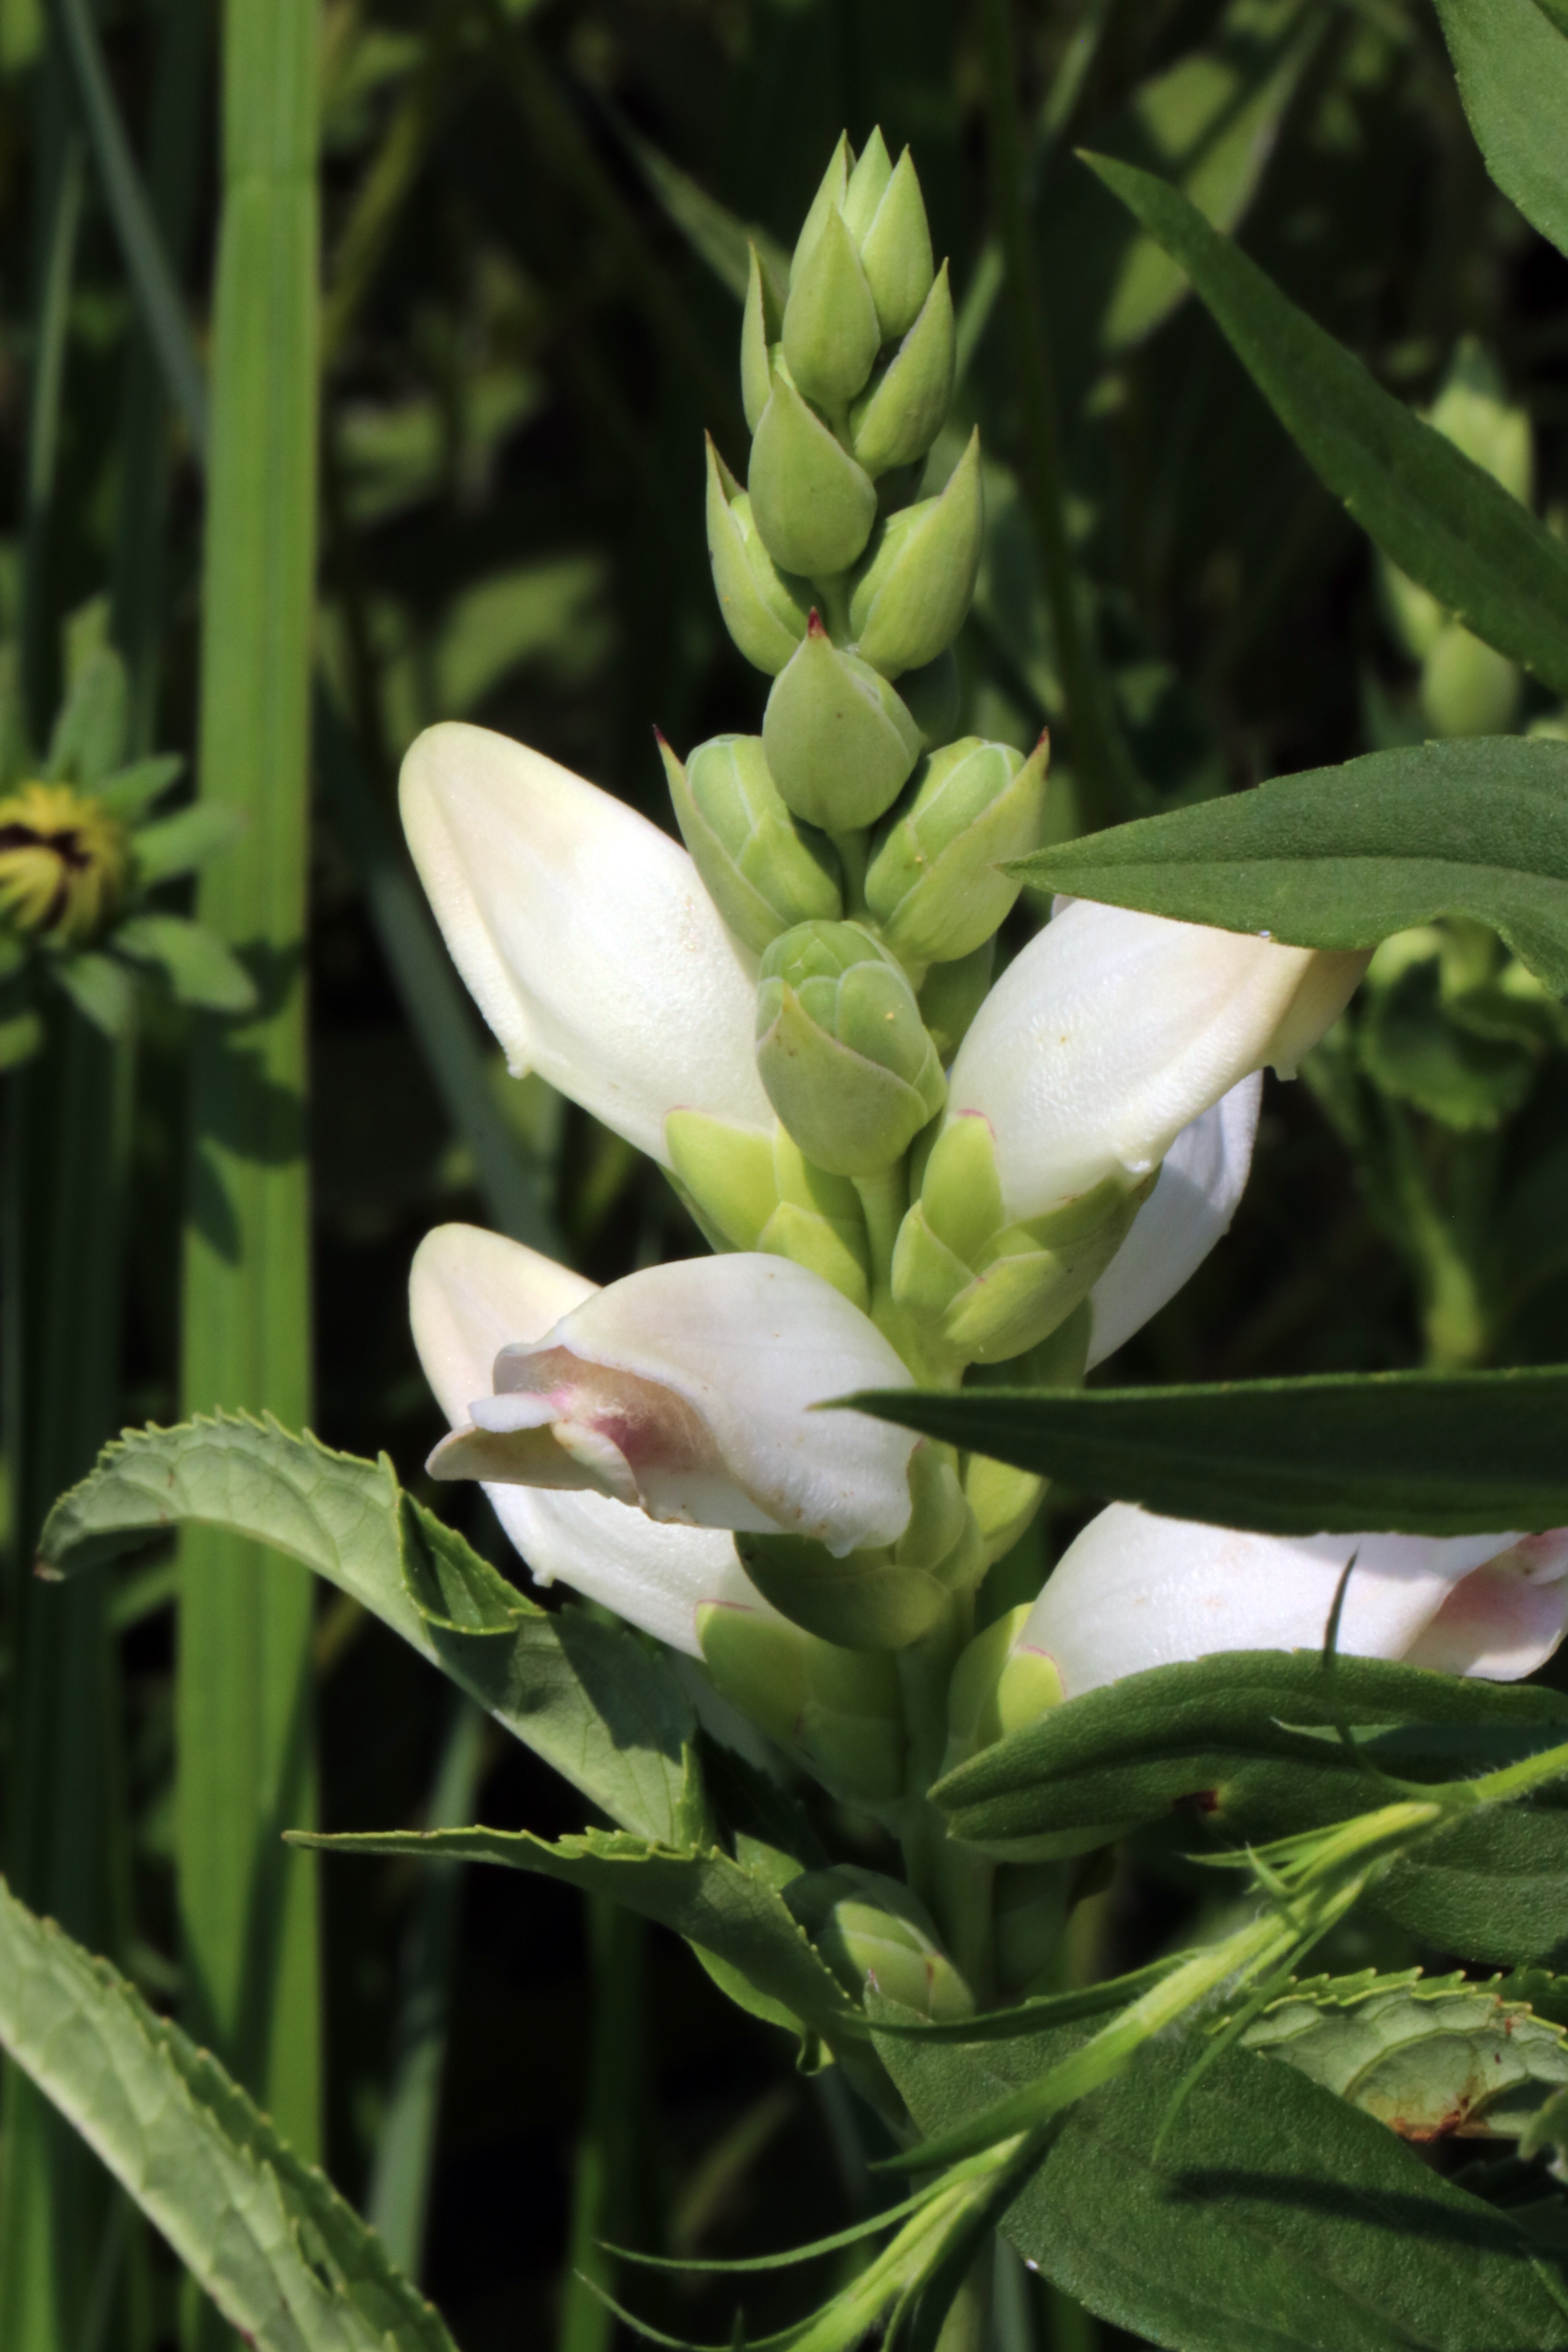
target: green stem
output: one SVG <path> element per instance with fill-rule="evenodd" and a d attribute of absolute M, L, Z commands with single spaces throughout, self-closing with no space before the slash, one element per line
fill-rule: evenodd
<path fill-rule="evenodd" d="M 1123 738 L 1110 681 L 1104 674 L 1080 599 L 1080 584 L 1066 523 L 1066 486 L 1052 366 L 1031 228 L 1023 144 L 1016 101 L 1017 68 L 1010 0 L 984 0 L 983 15 L 993 189 L 1017 354 L 1024 423 L 1024 488 L 1037 541 L 1042 576 L 1058 656 L 1082 816 L 1090 829 L 1135 812 L 1140 788 Z"/>
<path fill-rule="evenodd" d="M 317 81 L 320 28 L 316 0 L 226 0 L 224 22 L 224 178 L 215 314 L 199 748 L 199 790 L 245 816 L 244 851 L 205 869 L 197 903 L 202 919 L 246 954 L 261 987 L 262 1011 L 242 1030 L 201 1029 L 191 1059 L 192 1151 L 184 1265 L 184 1386 L 186 1410 L 268 1409 L 296 1428 L 310 1419 L 310 1231 L 305 1142 L 306 1033 L 303 951 L 308 860 L 309 704 L 313 604 L 318 320 Z M 316 1877 L 311 1857 L 280 1844 L 279 1831 L 313 1816 L 311 1580 L 257 1545 L 194 1530 L 184 1544 L 175 1717 L 180 1761 L 175 1825 L 191 2024 L 257 2095 L 307 2158 L 320 2147 L 321 2057 Z"/>
<path fill-rule="evenodd" d="M 872 1176 L 853 1180 L 864 1213 L 869 1246 L 874 1312 L 879 1302 L 890 1303 L 890 1284 L 893 1255 L 899 1231 L 909 1205 L 907 1161 L 901 1158 L 893 1166 Z"/>
<path fill-rule="evenodd" d="M 37 114 L 33 311 L 34 348 L 23 492 L 22 570 L 18 659 L 25 734 L 36 744 L 44 741 L 59 691 L 58 598 L 56 588 L 54 512 L 58 492 L 58 462 L 69 330 L 69 311 L 85 173 L 84 142 L 72 123 L 65 63 L 57 39 L 51 38 L 46 50 Z"/>
<path fill-rule="evenodd" d="M 614 2270 L 605 2242 L 626 2243 L 628 2225 L 635 2228 L 636 2140 L 639 2124 L 645 1928 L 643 1920 L 606 1896 L 588 1896 L 586 1915 L 591 1960 L 592 2022 L 584 2116 L 578 2147 L 569 2242 L 557 2334 L 557 2352 L 608 2352 L 619 2325 L 595 2289 L 613 2290 Z"/>

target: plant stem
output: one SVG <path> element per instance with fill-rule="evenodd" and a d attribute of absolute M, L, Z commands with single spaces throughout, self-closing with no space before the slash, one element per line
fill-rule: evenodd
<path fill-rule="evenodd" d="M 214 331 L 199 755 L 200 793 L 243 813 L 248 825 L 242 852 L 207 868 L 199 895 L 200 918 L 247 956 L 262 992 L 261 1013 L 243 1031 L 204 1026 L 192 1052 L 192 1164 L 184 1257 L 184 1381 L 186 1410 L 268 1409 L 296 1428 L 310 1418 L 310 1238 L 305 1137 L 306 1022 L 303 952 L 307 877 L 309 701 L 313 601 L 318 320 L 317 75 L 320 26 L 314 0 L 226 0 L 224 25 L 224 179 Z M 309 2157 L 320 2145 L 321 2063 L 315 1873 L 310 1856 L 280 1845 L 279 1830 L 312 1818 L 311 1585 L 307 1573 L 247 1543 L 200 1530 L 183 1546 L 176 1719 L 179 1758 L 176 1835 L 191 2023 L 270 2109 L 282 2131 Z"/>
<path fill-rule="evenodd" d="M 1140 794 L 1109 679 L 1104 674 L 1080 598 L 1080 584 L 1066 524 L 1066 488 L 1053 373 L 1029 216 L 1025 162 L 1016 100 L 1017 68 L 1010 0 L 984 0 L 983 9 L 993 192 L 1014 327 L 1024 418 L 1024 489 L 1033 520 L 1067 706 L 1071 759 L 1086 826 L 1090 829 L 1134 813 Z"/>
<path fill-rule="evenodd" d="M 557 2333 L 557 2352 L 608 2352 L 619 2324 L 594 2287 L 611 2288 L 614 2270 L 605 2242 L 626 2239 L 635 2170 L 633 2153 L 639 2119 L 645 1922 L 607 1896 L 590 1895 L 584 1907 L 591 1964 L 592 2018 L 585 2111 L 578 2145 L 569 2241 Z"/>

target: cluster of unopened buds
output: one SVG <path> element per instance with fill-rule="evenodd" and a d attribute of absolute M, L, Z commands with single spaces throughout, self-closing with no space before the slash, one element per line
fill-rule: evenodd
<path fill-rule="evenodd" d="M 973 1366 L 1007 1365 L 1019 1382 L 1077 1382 L 1175 1294 L 1228 1226 L 1247 1175 L 1265 1068 L 1289 1075 L 1344 1007 L 1366 961 L 1078 901 L 1059 907 L 993 982 L 996 936 L 1018 896 L 1007 866 L 1040 843 L 1048 751 L 946 736 L 956 695 L 951 646 L 971 600 L 984 521 L 977 442 L 932 496 L 916 495 L 951 401 L 954 328 L 912 165 L 873 138 L 858 161 L 840 144 L 795 247 L 786 296 L 754 257 L 742 344 L 752 447 L 745 488 L 710 449 L 708 531 L 722 613 L 741 651 L 773 678 L 760 736 L 724 735 L 664 762 L 684 845 L 534 751 L 465 725 L 433 728 L 407 755 L 401 797 L 413 855 L 457 965 L 517 1075 L 535 1071 L 664 1169 L 716 1254 L 639 1271 L 603 1290 L 518 1244 L 462 1225 L 433 1232 L 413 1267 L 413 1328 L 450 1432 L 430 1460 L 437 1476 L 479 1479 L 536 1579 L 561 1579 L 677 1649 L 700 1657 L 719 1689 L 836 1791 L 875 1809 L 907 1793 L 906 1653 L 941 1656 L 950 1695 L 948 1761 L 1059 1701 L 1141 1668 L 1226 1649 L 1317 1643 L 1352 1554 L 1342 1646 L 1495 1677 L 1526 1673 L 1557 1644 L 1568 1610 L 1568 1546 L 1555 1538 L 1264 1538 L 1110 1507 L 1074 1543 L 1037 1600 L 974 1633 L 976 1591 L 1039 1507 L 1039 1480 L 833 1402 L 857 1391 L 959 1385 Z"/>

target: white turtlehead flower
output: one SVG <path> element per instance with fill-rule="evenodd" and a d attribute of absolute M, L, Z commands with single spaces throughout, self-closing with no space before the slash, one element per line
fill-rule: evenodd
<path fill-rule="evenodd" d="M 1366 966 L 1365 955 L 1326 953 L 1081 900 L 1068 902 L 1003 973 L 963 1038 L 949 1078 L 948 1118 L 979 1114 L 992 1128 L 1006 1218 L 1015 1222 L 1049 1213 L 1107 1180 L 1134 1182 L 1160 1164 L 1182 1131 L 1252 1072 L 1271 1065 L 1288 1074 L 1342 1010 Z"/>
<path fill-rule="evenodd" d="M 1346 1654 L 1377 1657 L 1489 1680 L 1513 1680 L 1534 1671 L 1556 1650 L 1568 1625 L 1568 1528 L 1540 1535 L 1492 1534 L 1447 1538 L 1387 1534 L 1274 1537 L 1164 1517 L 1120 1503 L 1102 1511 L 1069 1546 L 1035 1604 L 1014 1646 L 1049 1657 L 1068 1698 L 1143 1670 L 1227 1651 L 1321 1647 L 1339 1579 L 1353 1555 L 1338 1643 Z"/>
<path fill-rule="evenodd" d="M 665 1166 L 664 1119 L 679 1108 L 771 1134 L 775 1122 L 754 1065 L 755 964 L 724 926 L 685 850 L 637 813 L 536 751 L 492 731 L 451 721 L 426 730 L 411 747 L 403 766 L 399 800 L 412 856 L 454 961 L 518 1076 L 533 1069 L 606 1125 Z"/>
<path fill-rule="evenodd" d="M 541 1585 L 560 1580 L 675 1648 L 698 1655 L 697 1612 L 708 1602 L 774 1617 L 742 1570 L 731 1537 L 724 1531 L 656 1524 L 637 1509 L 592 1491 L 556 1491 L 487 1483 L 485 1490 L 507 1534 Z M 467 1422 L 469 1402 L 488 1388 L 496 1357 L 511 1340 L 540 1335 L 595 1294 L 595 1286 L 521 1244 L 470 1226 L 451 1223 L 429 1233 L 416 1252 L 409 1277 L 412 1327 L 422 1365 L 441 1409 L 455 1425 Z"/>
<path fill-rule="evenodd" d="M 598 1291 L 514 1244 L 463 1228 L 445 1228 L 423 1244 L 414 1272 L 414 1321 L 419 1350 L 456 1428 L 430 1457 L 435 1475 L 601 1496 L 648 1525 L 795 1535 L 822 1542 L 836 1555 L 894 1541 L 908 1523 L 912 1434 L 856 1412 L 816 1412 L 816 1406 L 857 1388 L 910 1385 L 909 1371 L 873 1324 L 819 1276 L 780 1257 L 744 1253 L 651 1267 Z M 477 1370 L 471 1351 L 456 1356 L 472 1393 L 459 1398 L 447 1371 L 437 1380 L 438 1334 L 458 1325 L 452 1300 L 460 1287 L 483 1304 L 468 1311 L 464 1329 L 507 1336 Z M 509 1256 L 517 1264 L 510 1295 L 497 1296 Z"/>
<path fill-rule="evenodd" d="M 1178 1134 L 1163 1161 L 1153 1191 L 1140 1209 L 1125 1240 L 1090 1295 L 1091 1322 L 1088 1363 L 1092 1368 L 1119 1348 L 1177 1295 L 1230 1226 L 1248 1179 L 1261 1099 L 1261 1072 L 1242 1080 Z"/>

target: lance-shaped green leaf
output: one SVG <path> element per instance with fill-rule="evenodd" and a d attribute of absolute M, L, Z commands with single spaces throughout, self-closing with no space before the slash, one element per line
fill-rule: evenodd
<path fill-rule="evenodd" d="M 1011 869 L 1037 887 L 1237 931 L 1264 932 L 1283 942 L 1329 949 L 1370 948 L 1392 934 L 1445 915 L 1471 917 L 1495 929 L 1551 989 L 1568 993 L 1568 743 L 1484 739 L 1395 749 L 1260 785 L 1250 791 L 1129 824 L 1036 854 Z"/>
<path fill-rule="evenodd" d="M 1408 1977 L 1353 1988 L 1326 1979 L 1295 1987 L 1259 2016 L 1243 2036 L 1247 2047 L 1278 2057 L 1410 2140 L 1426 2141 L 1449 2137 L 1517 2139 L 1552 2095 L 1568 2084 L 1568 2036 L 1562 2026 L 1535 2014 L 1526 2002 L 1509 1998 L 1506 1984 L 1473 1984 L 1457 1976 L 1427 1980 Z"/>
<path fill-rule="evenodd" d="M 610 1897 L 668 1927 L 742 1975 L 755 1990 L 819 2032 L 861 2032 L 864 2027 L 856 2006 L 814 1947 L 773 1882 L 716 1850 L 678 1852 L 632 1837 L 593 1831 L 552 1843 L 526 1832 L 513 1833 L 479 1827 L 424 1832 L 376 1832 L 332 1836 L 301 1833 L 295 1842 L 344 1853 L 395 1854 L 489 1864 L 532 1872 Z"/>
<path fill-rule="evenodd" d="M 389 1460 L 363 1462 L 243 1415 L 225 1414 L 174 1429 L 134 1432 L 105 1449 L 93 1473 L 55 1505 L 39 1543 L 44 1568 L 68 1573 L 174 1527 L 206 1525 L 258 1539 L 303 1562 L 371 1611 L 631 1833 L 680 1844 L 700 1825 L 700 1802 L 689 1764 L 695 1718 L 668 1662 L 626 1632 L 571 1609 L 547 1613 L 524 1598 L 457 1535 L 400 1491 Z"/>
<path fill-rule="evenodd" d="M 1103 1825 L 1131 1826 L 1176 1811 L 1251 1837 L 1270 1838 L 1363 1810 L 1376 1796 L 1375 1784 L 1336 1734 L 1336 1705 L 1371 1765 L 1402 1780 L 1433 1782 L 1568 1741 L 1568 1697 L 1530 1686 L 1490 1684 L 1374 1659 L 1341 1656 L 1330 1679 L 1316 1651 L 1232 1652 L 1135 1674 L 1058 1705 L 949 1772 L 933 1791 L 954 1836 L 998 1853 L 1026 1860 L 1037 1841 Z"/>
<path fill-rule="evenodd" d="M 247 1013 L 257 1006 L 257 991 L 249 973 L 226 944 L 205 926 L 161 909 L 129 917 L 116 930 L 113 942 L 121 953 L 159 971 L 177 1003 L 229 1015 Z"/>
<path fill-rule="evenodd" d="M 389 2261 L 379 2241 L 317 2169 L 305 2164 L 217 2063 L 167 2021 L 156 2017 L 115 1969 L 26 1910 L 0 1882 L 0 2044 L 83 2137 L 157 2228 L 229 2322 L 258 2352 L 454 2352 L 440 2317 Z"/>
<path fill-rule="evenodd" d="M 1363 366 L 1292 303 L 1179 192 L 1149 174 L 1105 157 L 1089 157 L 1090 166 L 1183 268 L 1307 459 L 1388 557 L 1482 638 L 1562 691 L 1568 691 L 1568 551 L 1481 469 L 1374 382 Z"/>
<path fill-rule="evenodd" d="M 1443 2180 L 1390 2132 L 1303 2075 L 1239 2048 L 1220 2056 L 1163 2137 L 1169 2105 L 1198 2052 L 1190 2041 L 1152 2044 L 1121 2078 L 1072 2108 L 1000 2223 L 1016 2251 L 1094 2312 L 1147 2340 L 1199 2352 L 1540 2352 L 1564 2340 L 1563 2312 L 1529 2240 L 1511 2219 Z M 888 2035 L 879 2053 L 925 2133 L 947 2130 L 1058 2064 L 1093 2029 L 1065 2027 L 1035 2037 L 978 2046 Z"/>
<path fill-rule="evenodd" d="M 1140 1503 L 1162 1514 L 1282 1534 L 1389 1531 L 1452 1535 L 1510 1529 L 1536 1531 L 1568 1524 L 1568 1456 L 1562 1439 L 1568 1408 L 1568 1368 L 1552 1366 L 1468 1374 L 1385 1373 L 1117 1391 L 1001 1390 L 866 1393 L 843 1401 L 972 1451 L 1112 1499 Z"/>
<path fill-rule="evenodd" d="M 1550 5 L 1534 0 L 1437 0 L 1437 13 L 1449 47 L 1464 108 L 1492 178 L 1531 223 L 1562 251 L 1568 252 L 1568 154 L 1562 133 L 1568 113 L 1568 32 Z"/>

